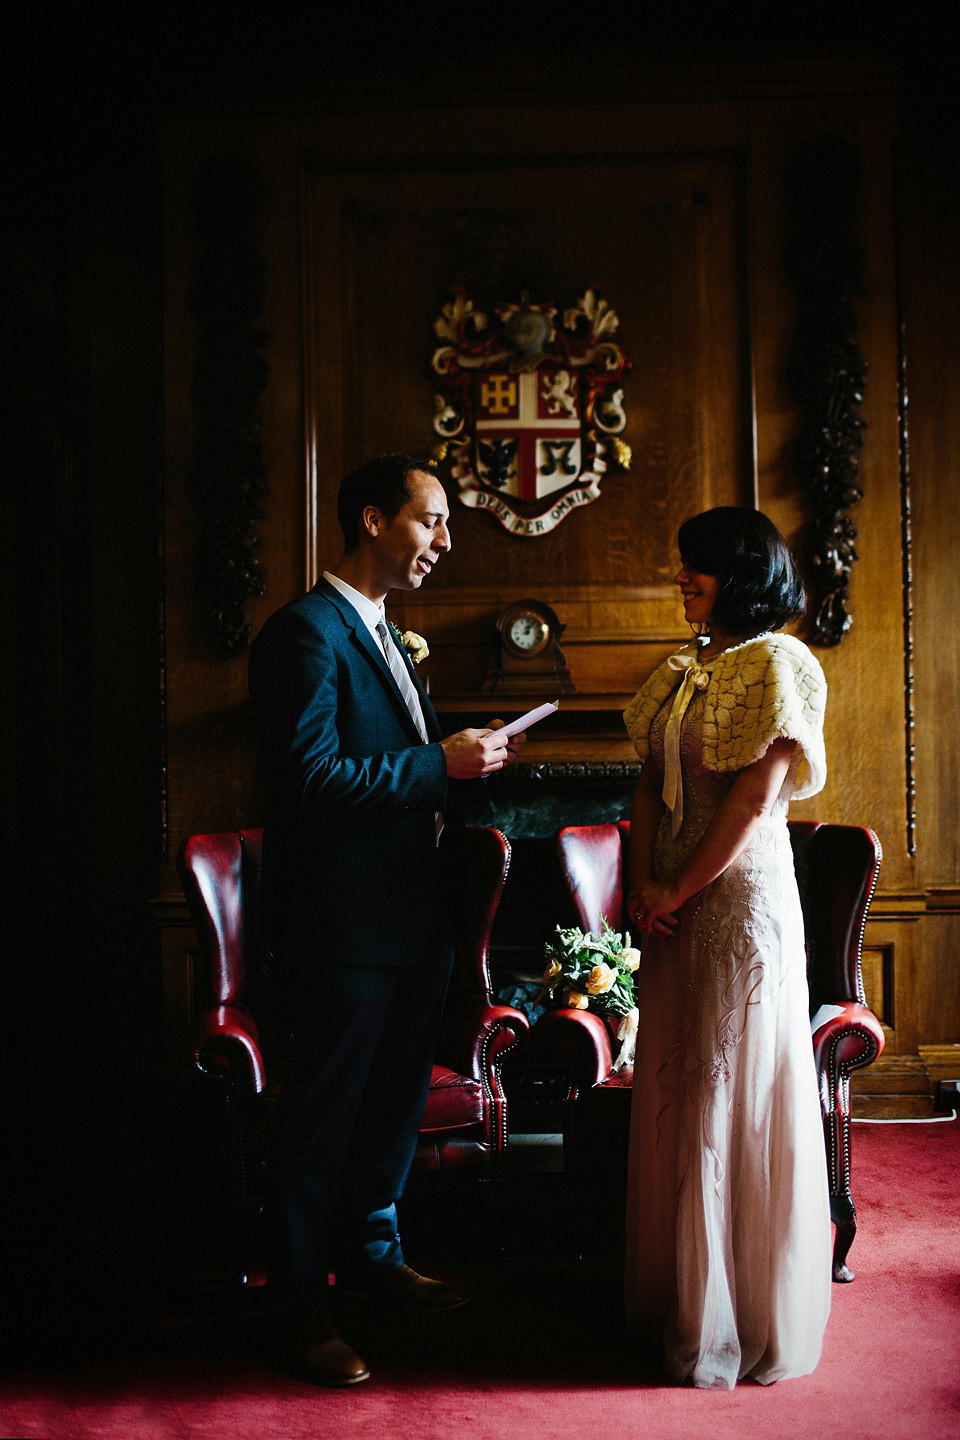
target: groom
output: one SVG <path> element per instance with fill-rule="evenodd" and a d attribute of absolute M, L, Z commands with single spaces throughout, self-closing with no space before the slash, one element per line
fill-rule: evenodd
<path fill-rule="evenodd" d="M 328 1311 L 328 1272 L 336 1270 L 338 1285 L 390 1304 L 426 1311 L 454 1308 L 467 1299 L 458 1289 L 418 1275 L 404 1263 L 395 1215 L 417 1142 L 452 956 L 451 924 L 461 877 L 456 845 L 462 830 L 458 786 L 492 773 L 516 757 L 523 737 L 499 738 L 500 721 L 443 738 L 434 710 L 384 618 L 384 601 L 391 589 L 416 590 L 451 545 L 445 492 L 436 477 L 402 454 L 370 460 L 342 481 L 337 508 L 346 548 L 336 570 L 267 620 L 250 653 L 250 689 L 260 736 L 266 795 L 262 881 L 264 941 L 272 956 L 272 973 L 294 1035 L 293 1057 L 283 1078 L 268 1207 L 272 1246 L 268 1290 L 289 1358 L 319 1384 L 348 1385 L 367 1379 L 369 1369 L 335 1330 Z"/>

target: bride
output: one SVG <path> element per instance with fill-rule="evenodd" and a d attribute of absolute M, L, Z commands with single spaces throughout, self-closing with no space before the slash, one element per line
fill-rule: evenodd
<path fill-rule="evenodd" d="M 721 506 L 680 526 L 678 587 L 697 639 L 659 666 L 624 713 L 627 730 L 644 763 L 631 812 L 629 912 L 643 938 L 637 1000 L 639 1016 L 631 1123 L 625 1287 L 628 1315 L 646 1340 L 662 1345 L 668 1375 L 699 1387 L 731 1388 L 744 1376 L 765 1383 L 812 1372 L 818 1361 L 830 1303 L 831 1237 L 825 1156 L 810 1032 L 802 918 L 786 821 L 788 800 L 816 794 L 826 779 L 822 729 L 826 687 L 820 666 L 802 642 L 776 631 L 803 611 L 802 586 L 782 537 L 768 518 L 753 509 Z"/>

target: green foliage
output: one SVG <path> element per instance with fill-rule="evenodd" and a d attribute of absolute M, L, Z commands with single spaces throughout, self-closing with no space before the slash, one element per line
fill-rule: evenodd
<path fill-rule="evenodd" d="M 602 1015 L 627 1015 L 635 1006 L 633 974 L 639 963 L 639 952 L 633 948 L 629 932 L 621 934 L 612 930 L 605 917 L 601 917 L 603 927 L 600 936 L 574 928 L 557 927 L 557 938 L 545 946 L 546 965 L 542 989 L 537 997 L 537 1003 L 589 1008 Z"/>

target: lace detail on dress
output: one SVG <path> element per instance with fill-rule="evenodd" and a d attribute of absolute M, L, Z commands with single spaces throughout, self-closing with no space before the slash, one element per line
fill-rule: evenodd
<path fill-rule="evenodd" d="M 746 1023 L 746 1007 L 760 995 L 765 980 L 764 941 L 770 932 L 780 895 L 773 893 L 779 835 L 787 839 L 786 815 L 790 776 L 768 819 L 758 827 L 747 848 L 727 870 L 688 902 L 689 918 L 686 945 L 687 977 L 697 1029 L 684 1037 L 684 1086 L 714 1085 L 729 1078 L 729 1051 L 738 1043 Z M 699 841 L 736 777 L 707 771 L 701 764 L 703 695 L 696 696 L 690 704 L 681 733 L 685 816 L 679 834 L 673 838 L 668 814 L 662 817 L 655 844 L 654 863 L 656 879 L 665 881 L 677 874 Z M 670 702 L 660 709 L 651 729 L 651 751 L 659 763 Z"/>
<path fill-rule="evenodd" d="M 739 873 L 723 889 L 722 896 L 713 893 L 705 897 L 693 914 L 689 941 L 689 977 L 700 1034 L 687 1036 L 688 1053 L 697 1056 L 696 1067 L 687 1074 L 688 1083 L 712 1085 L 729 1079 L 729 1053 L 741 1038 L 745 1024 L 745 1009 L 765 978 L 762 952 L 756 943 L 756 932 L 751 913 L 751 900 L 754 893 L 749 874 Z"/>

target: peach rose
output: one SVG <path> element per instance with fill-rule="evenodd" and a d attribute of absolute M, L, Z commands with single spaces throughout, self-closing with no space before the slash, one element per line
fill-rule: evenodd
<path fill-rule="evenodd" d="M 566 988 L 563 993 L 563 1003 L 567 1008 L 584 1009 L 588 1008 L 589 1002 L 588 996 L 571 988 Z"/>
<path fill-rule="evenodd" d="M 610 990 L 618 978 L 616 969 L 602 962 L 593 968 L 586 980 L 585 989 L 589 995 L 601 995 Z"/>

